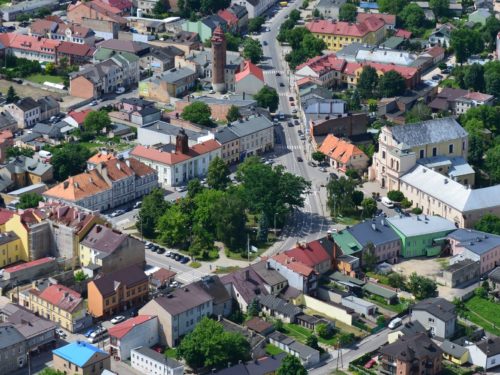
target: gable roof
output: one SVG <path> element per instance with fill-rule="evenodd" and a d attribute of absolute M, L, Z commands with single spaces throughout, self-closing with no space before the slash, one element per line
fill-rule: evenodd
<path fill-rule="evenodd" d="M 368 17 L 360 23 L 353 23 L 344 21 L 340 21 L 316 20 L 306 23 L 306 27 L 310 32 L 315 33 L 339 35 L 357 37 L 363 37 L 369 33 L 380 29 L 385 26 L 385 22 L 379 18 L 374 16 L 372 17 Z"/>
<path fill-rule="evenodd" d="M 104 358 L 109 357 L 109 354 L 102 350 L 88 343 L 81 341 L 75 341 L 52 351 L 56 355 L 74 364 L 79 367 L 84 367 L 88 363 L 94 358 Z"/>
<path fill-rule="evenodd" d="M 321 145 L 319 151 L 331 158 L 344 164 L 348 163 L 352 159 L 359 156 L 367 156 L 358 147 L 353 144 L 342 139 L 336 137 L 332 134 L 328 134 Z"/>
<path fill-rule="evenodd" d="M 482 255 L 492 250 L 500 247 L 500 236 L 471 229 L 457 229 L 446 236 L 458 242 L 460 247 L 467 249 L 476 254 Z"/>
<path fill-rule="evenodd" d="M 399 241 L 400 238 L 393 228 L 389 225 L 384 217 L 378 216 L 370 220 L 366 220 L 349 228 L 345 229 L 363 246 L 366 246 L 369 242 L 376 246 L 382 245 L 388 242 Z"/>
<path fill-rule="evenodd" d="M 279 254 L 275 255 L 271 258 L 277 262 L 294 272 L 306 277 L 308 277 L 317 272 L 313 268 L 301 262 L 296 260 L 295 258 L 291 257 L 284 253 Z"/>
<path fill-rule="evenodd" d="M 272 286 L 277 285 L 283 283 L 287 283 L 287 279 L 275 270 L 269 267 L 267 261 L 263 259 L 259 262 L 255 263 L 251 265 L 252 268 L 258 275 L 267 285 Z"/>
<path fill-rule="evenodd" d="M 155 303 L 172 316 L 176 316 L 182 313 L 213 300 L 213 297 L 209 295 L 206 291 L 195 284 L 191 284 L 175 290 L 166 296 L 158 297 L 148 303 Z"/>
<path fill-rule="evenodd" d="M 61 53 L 78 56 L 83 57 L 88 57 L 90 58 L 93 54 L 96 49 L 86 44 L 82 44 L 65 41 L 62 41 L 57 50 Z"/>
<path fill-rule="evenodd" d="M 246 60 L 243 68 L 240 72 L 235 75 L 235 81 L 238 82 L 248 76 L 251 75 L 257 78 L 261 81 L 264 82 L 264 75 L 262 69 L 250 61 Z"/>
<path fill-rule="evenodd" d="M 424 311 L 445 322 L 456 318 L 455 305 L 448 301 L 443 298 L 438 297 L 434 298 L 429 298 L 421 301 L 414 305 L 412 309 L 414 310 Z"/>
<path fill-rule="evenodd" d="M 293 258 L 298 261 L 312 268 L 313 268 L 324 262 L 331 260 L 330 254 L 326 251 L 322 244 L 319 240 L 315 240 L 307 243 L 303 246 L 298 246 L 290 250 L 284 252 L 288 257 Z"/>
<path fill-rule="evenodd" d="M 127 239 L 128 235 L 114 230 L 103 225 L 97 224 L 92 229 L 84 238 L 81 242 L 81 244 L 90 248 L 106 254 L 111 254 L 123 244 Z"/>
<path fill-rule="evenodd" d="M 135 327 L 144 323 L 152 319 L 157 319 L 157 316 L 143 315 L 138 315 L 138 316 L 130 318 L 121 323 L 109 328 L 108 332 L 110 337 L 115 337 L 113 338 L 121 339 L 130 333 Z"/>
<path fill-rule="evenodd" d="M 401 336 L 398 340 L 391 344 L 384 346 L 379 349 L 383 355 L 394 357 L 403 362 L 407 363 L 416 360 L 423 360 L 427 358 L 436 358 L 441 357 L 442 351 L 426 334 L 422 333 L 414 336 Z"/>
<path fill-rule="evenodd" d="M 63 285 L 58 284 L 54 284 L 47 287 L 41 292 L 35 289 L 31 289 L 30 292 L 36 295 L 40 298 L 57 307 L 65 311 L 72 312 L 83 302 L 83 299 L 79 293 Z"/>
<path fill-rule="evenodd" d="M 448 340 L 444 340 L 440 347 L 443 352 L 452 356 L 455 358 L 461 358 L 464 354 L 468 353 L 468 349 L 459 345 Z"/>
<path fill-rule="evenodd" d="M 68 113 L 68 117 L 69 116 L 75 120 L 79 125 L 82 125 L 83 124 L 85 119 L 90 112 L 92 112 L 92 109 L 83 109 L 85 110 L 77 111 L 71 111 Z"/>
<path fill-rule="evenodd" d="M 254 299 L 260 295 L 267 295 L 268 293 L 264 285 L 264 282 L 251 266 L 241 269 L 237 270 L 227 275 L 221 277 L 221 281 L 224 285 L 231 284 L 233 287 L 248 304 Z"/>
<path fill-rule="evenodd" d="M 156 351 L 144 346 L 142 346 L 131 350 L 134 351 L 159 363 L 162 364 L 171 369 L 175 369 L 184 366 L 179 362 L 171 358 L 167 358 L 161 353 L 156 352 Z"/>
<path fill-rule="evenodd" d="M 123 284 L 128 288 L 148 281 L 148 278 L 142 269 L 136 265 L 132 265 L 101 276 L 99 276 L 89 283 L 93 283 L 103 298 L 112 295 L 115 291 L 118 284 Z"/>
<path fill-rule="evenodd" d="M 293 317 L 302 313 L 302 309 L 279 298 L 272 295 L 265 295 L 258 298 L 260 304 L 268 309 L 279 313 L 285 316 Z"/>
<path fill-rule="evenodd" d="M 61 199 L 68 201 L 76 202 L 83 199 L 111 189 L 107 182 L 102 177 L 97 170 L 93 169 L 72 177 L 44 192 L 43 195 L 50 198 Z"/>

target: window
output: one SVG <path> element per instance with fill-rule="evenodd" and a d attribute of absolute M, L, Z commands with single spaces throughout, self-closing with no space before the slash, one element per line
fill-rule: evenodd
<path fill-rule="evenodd" d="M 449 147 L 449 153 L 452 154 L 454 149 L 453 146 L 453 144 L 450 144 Z"/>
<path fill-rule="evenodd" d="M 435 147 L 433 147 L 432 152 L 432 156 L 434 156 L 434 158 L 437 154 L 437 148 Z"/>
<path fill-rule="evenodd" d="M 423 158 L 424 158 L 424 150 L 420 150 L 420 156 L 418 157 Z"/>

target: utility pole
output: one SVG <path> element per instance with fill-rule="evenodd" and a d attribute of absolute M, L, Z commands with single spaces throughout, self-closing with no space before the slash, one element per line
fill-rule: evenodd
<path fill-rule="evenodd" d="M 247 234 L 247 258 L 249 265 L 250 263 L 250 237 L 248 232 Z"/>

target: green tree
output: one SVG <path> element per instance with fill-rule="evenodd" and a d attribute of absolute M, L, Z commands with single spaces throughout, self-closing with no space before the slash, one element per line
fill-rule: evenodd
<path fill-rule="evenodd" d="M 409 199 L 405 197 L 401 202 L 400 204 L 402 208 L 406 209 L 411 207 L 413 203 L 413 201 L 407 200 Z"/>
<path fill-rule="evenodd" d="M 246 216 L 246 206 L 241 198 L 237 194 L 227 193 L 217 202 L 213 211 L 217 213 L 215 221 L 216 238 L 221 241 L 230 249 L 234 251 L 243 249 L 246 242 L 245 232 Z"/>
<path fill-rule="evenodd" d="M 414 272 L 410 276 L 407 285 L 408 290 L 412 293 L 417 300 L 422 300 L 428 298 L 433 297 L 437 295 L 437 286 L 436 282 L 431 279 L 421 276 Z"/>
<path fill-rule="evenodd" d="M 258 316 L 261 309 L 259 302 L 255 297 L 251 302 L 248 307 L 248 314 L 253 317 Z"/>
<path fill-rule="evenodd" d="M 314 151 L 311 156 L 313 160 L 317 161 L 318 162 L 323 162 L 325 160 L 326 156 L 325 154 L 320 151 Z"/>
<path fill-rule="evenodd" d="M 252 18 L 248 20 L 248 31 L 252 33 L 252 32 L 256 32 L 260 31 L 265 21 L 264 17 L 260 16 L 257 17 L 253 18 Z"/>
<path fill-rule="evenodd" d="M 406 278 L 404 275 L 397 272 L 392 272 L 388 277 L 388 281 L 390 286 L 394 288 L 403 289 L 405 289 Z"/>
<path fill-rule="evenodd" d="M 75 282 L 77 282 L 77 283 L 85 281 L 88 278 L 86 274 L 81 270 L 75 272 L 74 277 Z"/>
<path fill-rule="evenodd" d="M 363 209 L 363 217 L 367 218 L 369 217 L 373 217 L 375 214 L 377 210 L 377 202 L 372 198 L 365 198 L 361 203 L 361 205 Z"/>
<path fill-rule="evenodd" d="M 370 243 L 367 243 L 363 250 L 362 255 L 362 264 L 364 269 L 368 271 L 373 271 L 375 267 L 378 262 L 378 258 L 375 254 L 375 247 L 373 243 L 369 242 Z"/>
<path fill-rule="evenodd" d="M 377 112 L 378 110 L 378 101 L 375 99 L 369 99 L 368 102 L 369 111 L 372 112 Z"/>
<path fill-rule="evenodd" d="M 283 321 L 280 319 L 276 319 L 273 324 L 276 331 L 280 332 L 284 332 L 284 330 L 285 330 Z"/>
<path fill-rule="evenodd" d="M 405 123 L 409 124 L 414 123 L 430 120 L 432 117 L 432 112 L 430 108 L 422 102 L 418 102 L 406 113 L 405 118 Z"/>
<path fill-rule="evenodd" d="M 47 63 L 45 67 L 45 73 L 49 75 L 55 75 L 57 73 L 56 70 L 56 65 L 53 63 Z"/>
<path fill-rule="evenodd" d="M 486 151 L 486 154 L 484 164 L 485 169 L 492 183 L 500 183 L 500 143 L 497 143 L 495 146 Z"/>
<path fill-rule="evenodd" d="M 202 258 L 205 258 L 209 251 L 214 248 L 214 235 L 206 229 L 197 223 L 193 226 L 192 237 L 189 248 L 190 255 L 194 257 L 202 256 Z"/>
<path fill-rule="evenodd" d="M 498 235 L 500 235 L 500 217 L 497 216 L 489 213 L 488 213 L 484 215 L 483 215 L 479 221 L 475 223 L 474 228 L 477 230 Z"/>
<path fill-rule="evenodd" d="M 378 83 L 378 87 L 379 95 L 383 97 L 390 97 L 399 96 L 405 93 L 406 87 L 405 79 L 401 75 L 401 74 L 393 70 L 390 70 L 381 77 L 379 79 Z"/>
<path fill-rule="evenodd" d="M 263 52 L 262 47 L 259 41 L 251 38 L 246 38 L 243 44 L 243 57 L 248 60 L 255 64 L 259 63 L 260 61 L 263 57 Z"/>
<path fill-rule="evenodd" d="M 76 143 L 67 143 L 62 146 L 54 150 L 51 162 L 54 172 L 54 176 L 56 180 L 61 181 L 71 176 L 81 173 L 86 170 L 87 164 L 87 159 L 93 154 L 85 147 Z"/>
<path fill-rule="evenodd" d="M 464 83 L 466 89 L 472 89 L 476 91 L 483 92 L 485 88 L 484 67 L 479 64 L 471 64 L 466 71 L 463 79 Z"/>
<path fill-rule="evenodd" d="M 388 190 L 387 196 L 391 201 L 396 202 L 400 202 L 405 198 L 403 193 L 401 191 L 397 190 L 390 190 L 389 192 Z"/>
<path fill-rule="evenodd" d="M 321 323 L 317 325 L 315 329 L 317 334 L 322 338 L 325 339 L 330 339 L 334 334 L 335 333 L 333 327 L 329 324 L 325 323 Z"/>
<path fill-rule="evenodd" d="M 227 114 L 226 117 L 228 122 L 230 123 L 238 120 L 241 117 L 238 106 L 232 105 L 229 109 Z"/>
<path fill-rule="evenodd" d="M 496 37 L 500 31 L 500 21 L 493 15 L 486 19 L 485 25 L 482 28 L 483 39 L 488 46 L 490 50 L 494 50 L 496 43 Z"/>
<path fill-rule="evenodd" d="M 376 71 L 373 67 L 369 66 L 365 66 L 362 71 L 358 80 L 357 89 L 360 93 L 361 97 L 367 99 L 376 97 L 376 90 L 378 83 L 378 76 Z"/>
<path fill-rule="evenodd" d="M 362 205 L 361 204 L 364 198 L 364 195 L 362 191 L 356 190 L 353 193 L 352 198 L 353 204 L 356 206 Z"/>
<path fill-rule="evenodd" d="M 353 196 L 357 183 L 353 180 L 342 176 L 338 179 L 330 179 L 326 188 L 328 197 L 327 204 L 330 210 L 332 217 L 348 214 L 355 210 L 355 205 L 353 201 Z"/>
<path fill-rule="evenodd" d="M 260 107 L 269 109 L 270 112 L 274 112 L 277 110 L 279 103 L 279 98 L 278 94 L 275 89 L 266 85 L 254 95 L 254 99 Z"/>
<path fill-rule="evenodd" d="M 167 208 L 164 214 L 159 219 L 157 225 L 157 232 L 159 233 L 158 240 L 170 247 L 178 246 L 182 248 L 187 248 L 190 240 L 192 221 L 190 212 L 184 209 L 183 205 L 178 202 Z"/>
<path fill-rule="evenodd" d="M 102 109 L 98 111 L 91 111 L 85 118 L 83 125 L 84 131 L 91 134 L 96 135 L 100 134 L 104 129 L 109 129 L 111 124 L 111 120 L 108 113 Z"/>
<path fill-rule="evenodd" d="M 211 110 L 209 106 L 205 103 L 200 101 L 196 101 L 191 104 L 187 105 L 183 110 L 181 115 L 182 119 L 198 124 L 208 126 L 212 126 L 211 114 Z"/>
<path fill-rule="evenodd" d="M 312 13 L 313 18 L 320 18 L 321 16 L 321 15 L 320 11 L 316 8 L 315 8 Z"/>
<path fill-rule="evenodd" d="M 305 344 L 310 347 L 314 349 L 319 350 L 320 348 L 318 344 L 318 338 L 316 335 L 312 334 L 308 336 L 307 336 Z"/>
<path fill-rule="evenodd" d="M 21 196 L 19 202 L 16 207 L 20 209 L 24 209 L 38 207 L 38 203 L 42 201 L 43 201 L 43 197 L 40 194 L 36 193 L 27 193 L 22 195 Z"/>
<path fill-rule="evenodd" d="M 478 31 L 465 28 L 458 28 L 452 31 L 451 36 L 450 44 L 455 53 L 457 63 L 462 63 L 466 61 L 468 57 L 472 55 L 480 52 L 484 49 L 484 45 L 483 40 L 480 35 Z"/>
<path fill-rule="evenodd" d="M 341 5 L 339 12 L 339 20 L 342 21 L 355 22 L 356 20 L 357 12 L 357 8 L 355 4 L 350 3 L 346 3 Z"/>
<path fill-rule="evenodd" d="M 221 323 L 205 317 L 196 325 L 194 330 L 186 335 L 179 345 L 177 350 L 180 357 L 184 358 L 188 365 L 194 369 L 202 367 L 213 368 L 220 368 L 228 365 L 226 363 L 238 363 L 238 361 L 245 361 L 249 359 L 250 347 L 249 343 L 241 333 L 225 331 Z"/>
<path fill-rule="evenodd" d="M 298 19 L 299 21 L 301 17 L 301 14 L 299 10 L 295 9 L 291 11 L 289 15 L 289 18 L 292 22 L 297 23 Z"/>
<path fill-rule="evenodd" d="M 15 102 L 20 99 L 16 92 L 13 86 L 9 86 L 6 97 L 6 102 L 7 104 Z"/>
<path fill-rule="evenodd" d="M 16 157 L 18 156 L 22 156 L 33 157 L 34 153 L 33 149 L 17 147 L 15 146 L 11 146 L 13 147 L 8 147 L 7 150 L 6 154 L 8 158 Z"/>
<path fill-rule="evenodd" d="M 198 178 L 194 178 L 194 179 L 189 180 L 187 187 L 187 197 L 191 199 L 195 198 L 195 197 L 205 189 Z"/>
<path fill-rule="evenodd" d="M 479 106 L 470 109 L 464 114 L 460 116 L 460 123 L 465 127 L 467 131 L 472 132 L 487 129 L 495 135 L 500 135 L 500 106 Z M 486 71 L 486 77 L 488 77 L 488 73 Z M 470 121 L 474 120 L 474 122 Z"/>
<path fill-rule="evenodd" d="M 322 54 L 322 51 L 326 49 L 326 44 L 323 40 L 318 38 L 311 33 L 305 33 L 301 45 L 301 50 L 305 55 L 307 57 L 314 57 Z"/>
<path fill-rule="evenodd" d="M 425 14 L 422 8 L 417 5 L 418 4 L 412 3 L 408 3 L 398 15 L 401 20 L 406 28 L 414 32 L 418 32 L 419 29 L 425 26 L 426 21 Z"/>
<path fill-rule="evenodd" d="M 210 163 L 208 168 L 207 179 L 207 183 L 209 187 L 213 189 L 222 190 L 226 189 L 230 182 L 229 174 L 230 176 L 230 171 L 227 165 L 220 157 L 215 157 Z"/>
<path fill-rule="evenodd" d="M 358 110 L 361 108 L 361 98 L 358 90 L 356 89 L 354 89 L 348 101 L 348 106 L 351 111 Z"/>
<path fill-rule="evenodd" d="M 488 294 L 488 291 L 484 288 L 481 286 L 482 287 L 475 288 L 474 291 L 474 295 L 479 297 L 482 298 L 487 298 Z"/>
<path fill-rule="evenodd" d="M 379 11 L 382 13 L 387 13 L 395 15 L 399 14 L 407 4 L 409 2 L 406 0 L 377 0 L 378 5 L 379 7 Z"/>
<path fill-rule="evenodd" d="M 156 238 L 157 236 L 156 228 L 159 220 L 165 212 L 168 207 L 168 203 L 164 200 L 164 194 L 162 190 L 158 188 L 156 188 L 149 194 L 144 197 L 138 215 L 136 225 L 137 230 L 146 238 Z"/>
<path fill-rule="evenodd" d="M 297 357 L 291 355 L 287 355 L 283 360 L 281 364 L 276 373 L 278 375 L 307 375 L 307 371 L 301 363 Z"/>
<path fill-rule="evenodd" d="M 41 375 L 64 375 L 64 373 L 58 370 L 57 370 L 50 368 L 45 368 L 38 374 Z"/>
<path fill-rule="evenodd" d="M 478 167 L 482 166 L 483 162 L 483 158 L 486 150 L 484 137 L 476 131 L 477 132 L 469 132 L 469 139 L 468 158 L 468 162 L 474 166 Z"/>
<path fill-rule="evenodd" d="M 239 51 L 239 48 L 242 42 L 242 38 L 237 35 L 232 33 L 226 32 L 225 34 L 227 50 L 237 52 Z"/>
<path fill-rule="evenodd" d="M 448 15 L 449 11 L 449 0 L 430 0 L 429 3 L 430 7 L 433 11 L 436 18 L 445 17 Z"/>
<path fill-rule="evenodd" d="M 152 10 L 153 15 L 158 17 L 166 15 L 169 9 L 167 4 L 166 1 L 162 0 L 158 0 Z"/>

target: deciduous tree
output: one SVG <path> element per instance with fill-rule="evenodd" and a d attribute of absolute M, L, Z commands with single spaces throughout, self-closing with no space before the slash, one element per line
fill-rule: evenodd
<path fill-rule="evenodd" d="M 51 164 L 53 165 L 54 173 L 54 177 L 59 181 L 65 180 L 67 178 L 83 172 L 87 166 L 87 159 L 93 154 L 85 147 L 76 143 L 67 143 L 62 146 L 54 150 L 51 160 Z"/>
<path fill-rule="evenodd" d="M 168 207 L 168 203 L 164 200 L 164 194 L 161 189 L 157 188 L 143 198 L 141 207 L 138 214 L 136 225 L 136 227 L 143 236 L 147 238 L 154 238 L 157 236 L 156 227 L 159 219 L 165 212 Z"/>
<path fill-rule="evenodd" d="M 477 230 L 489 233 L 500 235 L 500 217 L 489 213 L 482 216 L 482 218 L 475 224 L 474 228 Z"/>
<path fill-rule="evenodd" d="M 254 99 L 258 102 L 257 103 L 260 107 L 269 109 L 270 112 L 274 112 L 277 110 L 279 103 L 279 98 L 278 94 L 275 89 L 266 85 L 254 95 Z"/>
<path fill-rule="evenodd" d="M 433 297 L 437 294 L 437 286 L 436 282 L 428 278 L 421 276 L 414 272 L 410 276 L 407 285 L 408 290 L 413 294 L 416 299 L 421 300 L 428 298 Z"/>
<path fill-rule="evenodd" d="M 339 20 L 342 21 L 355 22 L 356 20 L 357 12 L 357 8 L 355 4 L 349 3 L 344 3 L 346 4 L 342 4 L 339 10 Z"/>
<path fill-rule="evenodd" d="M 263 52 L 262 47 L 259 41 L 251 38 L 246 38 L 243 44 L 243 57 L 246 59 L 250 60 L 251 62 L 255 64 L 259 63 L 263 56 Z"/>
<path fill-rule="evenodd" d="M 287 355 L 283 360 L 280 366 L 277 371 L 277 375 L 307 375 L 307 371 L 301 363 L 297 357 L 291 355 Z"/>
<path fill-rule="evenodd" d="M 43 201 L 43 197 L 40 194 L 36 193 L 28 193 L 21 195 L 19 202 L 17 205 L 17 208 L 24 209 L 38 207 L 39 202 Z"/>
<path fill-rule="evenodd" d="M 209 106 L 205 103 L 200 101 L 196 101 L 186 106 L 183 110 L 181 115 L 182 119 L 198 124 L 208 126 L 212 126 L 211 114 L 211 110 Z"/>
<path fill-rule="evenodd" d="M 376 90 L 378 83 L 378 76 L 376 71 L 373 67 L 369 66 L 365 66 L 362 71 L 358 80 L 357 89 L 360 93 L 361 97 L 367 99 L 376 97 Z"/>
<path fill-rule="evenodd" d="M 401 74 L 394 70 L 390 70 L 381 77 L 379 78 L 378 85 L 378 89 L 380 97 L 390 97 L 399 96 L 405 93 L 406 87 L 405 79 L 401 75 Z"/>

